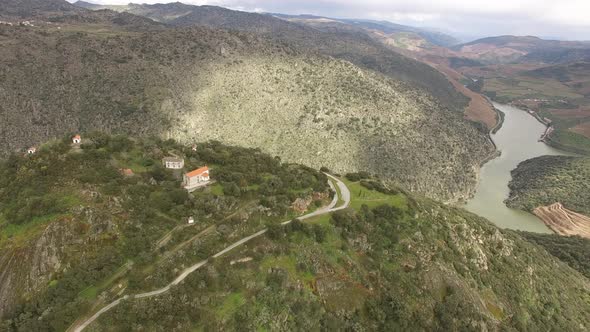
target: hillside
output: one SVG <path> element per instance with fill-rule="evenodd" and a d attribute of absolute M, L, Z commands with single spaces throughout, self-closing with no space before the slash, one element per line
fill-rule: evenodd
<path fill-rule="evenodd" d="M 63 15 L 64 13 L 71 14 L 83 13 L 85 11 L 65 1 L 61 0 L 3 0 L 0 4 L 0 17 L 9 17 L 28 18 L 41 16 L 45 16 L 51 14 Z"/>
<path fill-rule="evenodd" d="M 511 190 L 510 196 L 507 202 L 512 207 L 519 208 L 530 212 L 535 208 L 542 205 L 549 205 L 556 202 L 561 202 L 568 208 L 578 212 L 590 215 L 590 180 L 590 158 L 555 156 L 543 156 L 522 162 L 512 173 L 512 180 L 509 186 Z"/>
<path fill-rule="evenodd" d="M 544 234 L 524 232 L 520 232 L 519 234 L 528 240 L 545 248 L 550 253 L 566 263 L 571 267 L 584 275 L 588 278 L 590 278 L 590 255 L 587 254 L 590 252 L 590 239 L 583 238 L 578 236 L 563 236 L 556 234 Z"/>
<path fill-rule="evenodd" d="M 70 146 L 69 137 L 44 145 L 36 155 L 14 156 L 0 165 L 2 233 L 1 241 L 3 330 L 63 330 L 119 297 L 156 289 L 172 281 L 183 269 L 202 260 L 234 242 L 267 226 L 267 233 L 196 270 L 167 293 L 143 299 L 129 297 L 89 326 L 88 331 L 144 329 L 158 331 L 199 329 L 210 330 L 264 329 L 275 330 L 357 329 L 376 330 L 396 328 L 403 330 L 534 330 L 545 329 L 583 331 L 590 323 L 590 281 L 546 252 L 510 231 L 503 231 L 471 213 L 410 195 L 359 174 L 344 182 L 352 194 L 351 208 L 281 227 L 277 223 L 298 216 L 291 206 L 299 197 L 309 203 L 309 211 L 329 202 L 326 176 L 306 167 L 281 162 L 257 151 L 227 146 L 215 142 L 198 144 L 195 151 L 172 142 L 153 139 L 140 140 L 97 134 L 82 134 L 82 147 Z M 175 173 L 161 168 L 159 159 L 171 153 L 185 157 L 188 169 L 208 163 L 217 183 L 188 195 L 180 186 Z M 119 168 L 130 168 L 135 175 L 120 175 Z M 195 216 L 195 225 L 186 224 L 187 216 Z"/>
<path fill-rule="evenodd" d="M 269 15 L 237 11 L 215 6 L 194 6 L 177 3 L 151 5 L 141 4 L 130 4 L 126 6 L 117 6 L 116 10 L 146 17 L 156 21 L 178 26 L 202 26 L 250 32 L 282 43 L 286 43 L 298 49 L 324 54 L 351 62 L 358 66 L 379 72 L 396 80 L 400 80 L 423 90 L 432 95 L 450 109 L 458 110 L 466 107 L 466 98 L 456 90 L 442 74 L 428 66 L 390 50 L 379 42 L 374 40 L 361 28 L 350 29 L 354 25 L 339 23 L 346 28 L 339 27 L 335 29 L 332 23 L 325 25 L 309 25 L 302 21 L 292 22 Z"/>
<path fill-rule="evenodd" d="M 529 62 L 538 63 L 552 64 L 586 60 L 590 55 L 590 42 L 547 40 L 532 36 L 514 36 L 508 35 L 506 36 L 489 37 L 454 46 L 453 49 L 461 52 L 464 56 L 491 64 L 496 63 L 507 63 L 516 62 L 525 63 Z"/>
<path fill-rule="evenodd" d="M 201 233 L 201 250 L 215 249 L 220 242 L 228 241 L 265 223 L 299 215 L 290 206 L 300 198 L 306 202 L 303 208 L 312 210 L 329 198 L 325 175 L 302 166 L 282 164 L 277 160 L 256 150 L 228 147 L 215 142 L 197 145 L 197 152 L 170 141 L 155 139 L 132 140 L 124 136 L 109 136 L 96 133 L 82 136 L 82 146 L 71 146 L 69 137 L 43 145 L 36 154 L 27 156 L 14 155 L 0 165 L 0 209 L 0 317 L 18 317 L 19 330 L 64 330 L 77 316 L 90 308 L 86 305 L 110 283 L 100 281 L 118 273 L 140 273 L 144 268 L 158 264 L 159 254 L 172 255 L 188 245 L 183 242 Z M 160 159 L 171 154 L 184 156 L 187 171 L 208 164 L 216 183 L 208 188 L 189 195 L 180 185 L 180 173 L 164 169 Z M 198 222 L 191 227 L 185 222 L 192 215 Z M 132 173 L 123 175 L 119 169 L 130 169 Z M 96 283 L 102 285 L 93 289 L 87 287 Z M 41 320 L 36 318 L 47 309 Z M 19 304 L 39 304 L 32 307 Z"/>
<path fill-rule="evenodd" d="M 70 132 L 96 130 L 175 138 L 187 142 L 215 139 L 243 146 L 260 148 L 285 160 L 317 167 L 329 164 L 337 173 L 365 169 L 412 190 L 437 198 L 452 201 L 468 197 L 474 188 L 476 170 L 493 150 L 484 131 L 463 119 L 461 113 L 449 110 L 423 91 L 401 82 L 358 67 L 348 62 L 298 50 L 291 46 L 268 41 L 255 35 L 197 27 L 181 28 L 109 26 L 72 23 L 61 26 L 3 27 L 0 41 L 4 46 L 0 51 L 0 97 L 4 101 L 0 106 L 2 133 L 0 140 L 2 152 L 21 150 L 50 138 Z"/>
<path fill-rule="evenodd" d="M 510 195 L 506 202 L 508 206 L 525 210 L 536 214 L 555 231 L 563 235 L 579 235 L 585 237 L 590 237 L 590 193 L 590 158 L 555 156 L 544 156 L 522 162 L 512 173 L 512 179 L 509 184 L 510 190 Z"/>
<path fill-rule="evenodd" d="M 269 14 L 270 15 L 291 21 L 320 26 L 324 23 L 342 23 L 361 28 L 370 31 L 377 31 L 386 34 L 414 34 L 422 38 L 433 45 L 448 47 L 454 45 L 459 44 L 458 40 L 451 36 L 446 34 L 430 30 L 413 27 L 394 23 L 386 21 L 382 21 L 361 19 L 340 19 L 325 17 L 310 15 L 291 15 L 276 13 Z"/>

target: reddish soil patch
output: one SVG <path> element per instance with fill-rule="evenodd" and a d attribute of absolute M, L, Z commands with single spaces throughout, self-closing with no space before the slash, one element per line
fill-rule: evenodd
<path fill-rule="evenodd" d="M 576 235 L 587 238 L 590 238 L 590 217 L 574 212 L 563 207 L 562 203 L 555 203 L 548 206 L 540 206 L 532 212 L 539 217 L 548 227 L 558 234 L 567 236 Z"/>
<path fill-rule="evenodd" d="M 449 56 L 462 56 L 458 53 L 444 48 L 434 47 L 431 49 L 424 49 L 419 52 L 400 49 L 395 49 L 400 53 L 409 57 L 427 64 L 444 74 L 457 90 L 470 99 L 470 101 L 465 111 L 465 117 L 470 120 L 483 123 L 490 130 L 495 127 L 497 122 L 496 117 L 496 113 L 492 106 L 485 97 L 468 89 L 460 82 L 464 75 L 450 67 L 449 60 Z"/>
<path fill-rule="evenodd" d="M 590 138 L 590 122 L 586 122 L 579 125 L 578 125 L 571 129 L 574 132 L 582 135 L 586 137 Z"/>
<path fill-rule="evenodd" d="M 465 87 L 458 81 L 462 75 L 447 66 L 442 65 L 435 67 L 446 76 L 456 89 L 470 99 L 468 106 L 465 111 L 465 115 L 469 120 L 484 123 L 489 130 L 495 127 L 497 122 L 496 117 L 496 113 L 487 99 L 480 94 L 474 92 Z"/>

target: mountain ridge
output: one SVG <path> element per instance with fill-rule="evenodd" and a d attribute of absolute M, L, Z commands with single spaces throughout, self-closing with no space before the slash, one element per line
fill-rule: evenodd
<path fill-rule="evenodd" d="M 362 32 L 358 31 L 336 31 L 328 29 L 317 29 L 303 24 L 299 24 L 268 15 L 262 14 L 237 11 L 215 6 L 198 6 L 175 3 L 171 4 L 145 5 L 133 4 L 116 9 L 120 11 L 124 11 L 154 19 L 158 21 L 176 26 L 187 26 L 198 25 L 213 28 L 234 29 L 258 34 L 282 43 L 286 42 L 296 47 L 349 61 L 359 66 L 380 72 L 395 79 L 401 80 L 420 88 L 433 95 L 451 109 L 465 108 L 466 104 L 466 98 L 455 90 L 451 84 L 444 76 L 434 69 L 426 65 L 392 51 Z"/>

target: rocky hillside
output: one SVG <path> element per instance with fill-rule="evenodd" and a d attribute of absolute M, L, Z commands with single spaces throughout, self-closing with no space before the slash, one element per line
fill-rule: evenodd
<path fill-rule="evenodd" d="M 542 156 L 522 162 L 512 173 L 512 180 L 509 185 L 510 189 L 510 196 L 506 203 L 510 206 L 532 212 L 536 207 L 548 205 L 559 202 L 567 208 L 583 214 L 590 215 L 590 170 L 590 158 L 557 156 Z"/>
<path fill-rule="evenodd" d="M 269 227 L 267 234 L 212 261 L 166 293 L 152 298 L 126 300 L 90 325 L 88 331 L 176 330 L 303 330 L 395 329 L 406 330 L 550 330 L 584 331 L 590 324 L 590 280 L 538 247 L 472 214 L 425 199 L 416 198 L 396 188 L 385 186 L 361 173 L 344 180 L 352 195 L 351 208 L 283 227 L 277 223 L 298 216 L 292 205 L 302 198 L 310 211 L 329 202 L 326 176 L 304 166 L 280 163 L 277 159 L 256 151 L 210 143 L 197 144 L 197 152 L 169 140 L 132 140 L 123 136 L 82 134 L 83 145 L 71 147 L 69 137 L 45 145 L 34 156 L 14 156 L 0 165 L 0 202 L 2 329 L 9 331 L 62 331 L 119 297 L 156 289 L 172 281 L 182 270 L 261 228 Z M 176 173 L 163 169 L 159 159 L 172 153 L 186 158 L 187 170 L 207 163 L 217 183 L 190 195 L 180 188 Z M 196 224 L 186 224 L 187 216 L 195 216 Z M 131 169 L 133 174 L 122 175 L 119 169 Z"/>
<path fill-rule="evenodd" d="M 25 19 L 35 17 L 50 15 L 77 14 L 85 11 L 76 6 L 75 6 L 65 1 L 59 0 L 3 0 L 0 4 L 0 17 L 16 17 Z"/>
<path fill-rule="evenodd" d="M 350 61 L 358 66 L 379 72 L 396 80 L 400 80 L 423 90 L 437 98 L 442 104 L 454 110 L 461 110 L 467 105 L 467 99 L 453 87 L 443 75 L 429 66 L 392 51 L 368 35 L 364 28 L 357 27 L 349 23 L 327 24 L 310 24 L 306 21 L 291 22 L 274 16 L 236 11 L 214 6 L 195 6 L 176 3 L 148 5 L 144 4 L 132 4 L 114 7 L 110 6 L 96 7 L 80 3 L 81 5 L 95 10 L 99 8 L 112 8 L 118 11 L 138 15 L 176 26 L 202 26 L 244 31 L 257 34 L 266 38 L 291 45 L 300 50 L 306 50 Z"/>
<path fill-rule="evenodd" d="M 365 169 L 423 194 L 450 201 L 467 197 L 474 188 L 476 170 L 493 149 L 484 132 L 462 118 L 461 114 L 445 107 L 423 90 L 347 62 L 266 40 L 256 35 L 203 28 L 164 28 L 159 25 L 108 25 L 104 23 L 88 23 L 39 24 L 34 27 L 0 26 L 0 62 L 0 112 L 2 119 L 0 140 L 3 153 L 19 150 L 68 132 L 96 130 L 176 138 L 184 142 L 214 139 L 244 146 L 261 148 L 286 160 L 314 166 L 328 165 L 339 172 Z M 100 11 L 101 17 L 114 12 Z"/>

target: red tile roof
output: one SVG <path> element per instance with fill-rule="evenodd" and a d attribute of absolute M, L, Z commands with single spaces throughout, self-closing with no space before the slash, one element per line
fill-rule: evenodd
<path fill-rule="evenodd" d="M 75 139 L 81 139 L 81 136 L 80 135 L 76 135 L 72 138 Z"/>
<path fill-rule="evenodd" d="M 199 168 L 188 173 L 186 173 L 186 176 L 189 177 L 193 177 L 201 175 L 204 173 L 209 171 L 208 166 L 204 166 L 200 168 Z"/>

